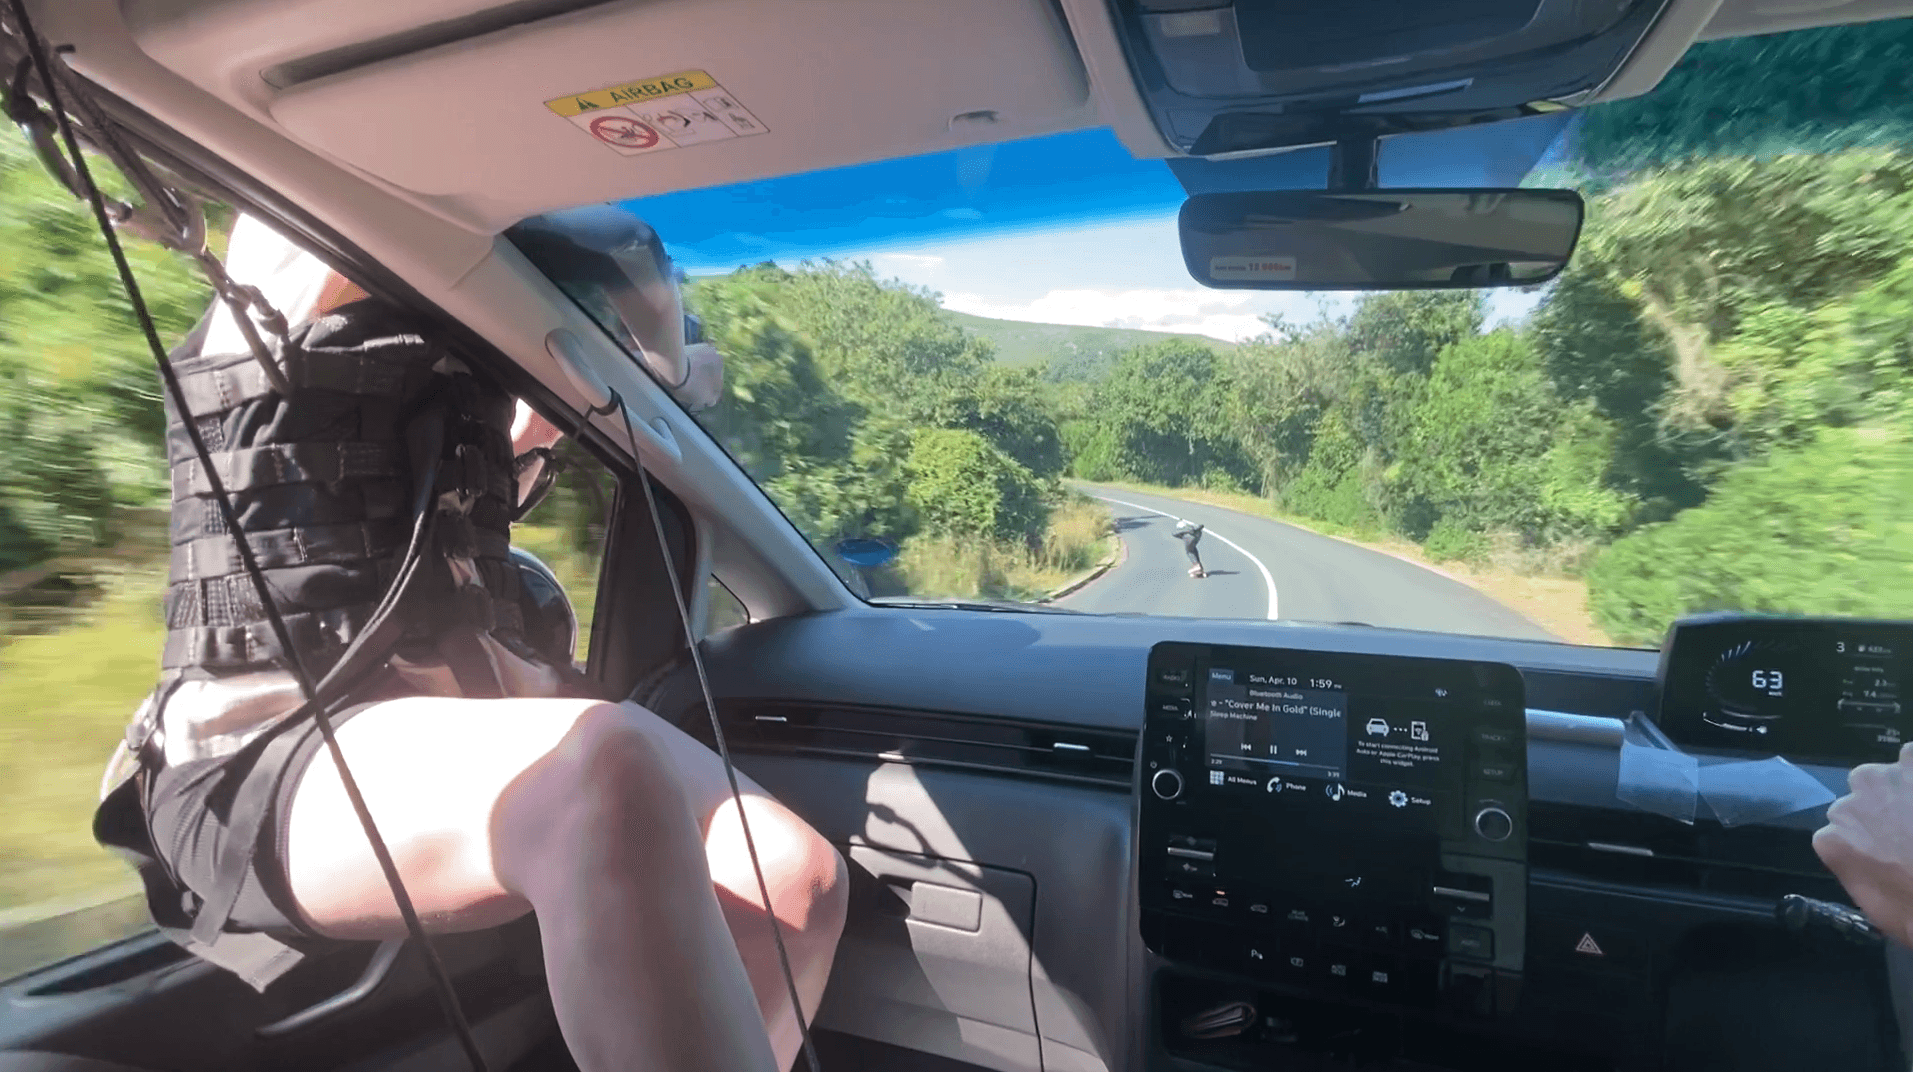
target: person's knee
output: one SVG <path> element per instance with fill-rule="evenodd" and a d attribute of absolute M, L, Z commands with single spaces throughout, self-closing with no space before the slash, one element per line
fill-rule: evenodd
<path fill-rule="evenodd" d="M 844 925 L 848 903 L 848 874 L 845 862 L 832 844 L 782 805 L 763 797 L 745 797 L 751 837 L 747 845 L 735 805 L 728 803 L 714 816 L 706 845 L 714 882 L 748 904 L 763 908 L 749 849 L 753 846 L 771 896 L 771 908 L 782 924 L 833 947 Z"/>

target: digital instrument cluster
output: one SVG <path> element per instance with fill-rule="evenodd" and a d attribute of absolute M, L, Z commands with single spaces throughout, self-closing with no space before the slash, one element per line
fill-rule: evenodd
<path fill-rule="evenodd" d="M 1683 746 L 1764 753 L 1846 766 L 1865 762 L 1892 761 L 1913 736 L 1903 688 L 1913 674 L 1913 626 L 1894 622 L 1725 615 L 1681 621 L 1671 631 L 1662 653 L 1660 726 L 1671 740 Z"/>
<path fill-rule="evenodd" d="M 1481 993 L 1518 985 L 1524 941 L 1526 881 L 1525 705 L 1521 677 L 1503 664 L 1276 649 L 1163 644 L 1151 650 L 1141 813 L 1143 935 L 1150 948 L 1172 960 L 1385 1002 L 1425 1003 L 1456 987 Z"/>

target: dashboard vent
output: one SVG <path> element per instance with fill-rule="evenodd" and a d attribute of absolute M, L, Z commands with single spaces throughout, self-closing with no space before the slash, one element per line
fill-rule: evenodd
<path fill-rule="evenodd" d="M 1808 830 L 1754 825 L 1729 829 L 1702 818 L 1690 826 L 1655 814 L 1531 800 L 1529 810 L 1531 864 L 1599 881 L 1657 885 L 1712 893 L 1771 898 L 1790 892 L 1818 895 L 1829 877 L 1812 849 Z"/>
<path fill-rule="evenodd" d="M 973 716 L 842 705 L 821 705 L 772 701 L 733 701 L 719 706 L 729 744 L 736 751 L 825 755 L 964 769 L 1106 786 L 1127 791 L 1132 787 L 1138 735 L 1132 732 Z"/>

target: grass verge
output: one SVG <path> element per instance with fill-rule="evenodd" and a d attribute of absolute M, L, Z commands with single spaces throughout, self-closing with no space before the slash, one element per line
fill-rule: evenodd
<path fill-rule="evenodd" d="M 1115 549 L 1108 510 L 1093 500 L 1072 492 L 1054 508 L 1040 548 L 973 537 L 944 536 L 911 538 L 902 545 L 896 565 L 910 593 L 922 596 L 988 598 L 1035 601 L 1092 569 Z"/>
<path fill-rule="evenodd" d="M 1578 577 L 1499 564 L 1435 560 L 1420 545 L 1401 537 L 1345 530 L 1311 519 L 1281 513 L 1259 495 L 1119 482 L 1104 485 L 1221 507 L 1277 521 L 1436 569 L 1517 611 L 1566 642 L 1610 647 L 1613 643 L 1596 624 L 1588 608 L 1587 584 Z"/>
<path fill-rule="evenodd" d="M 57 632 L 27 633 L 12 627 L 0 642 L 0 910 L 138 888 L 132 870 L 94 843 L 90 827 L 102 774 L 137 705 L 155 685 L 164 631 L 159 602 L 165 581 L 163 567 L 153 565 L 102 576 L 102 595 Z"/>

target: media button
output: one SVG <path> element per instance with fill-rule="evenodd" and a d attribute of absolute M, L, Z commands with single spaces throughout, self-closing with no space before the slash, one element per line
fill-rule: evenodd
<path fill-rule="evenodd" d="M 1476 729 L 1474 736 L 1475 741 L 1482 746 L 1492 748 L 1508 748 L 1517 744 L 1516 734 L 1512 730 L 1497 728 L 1484 727 Z"/>
<path fill-rule="evenodd" d="M 1167 857 L 1168 872 L 1173 878 L 1192 879 L 1214 878 L 1216 872 L 1213 862 L 1177 857 Z"/>
<path fill-rule="evenodd" d="M 1158 667 L 1153 670 L 1151 681 L 1153 686 L 1165 692 L 1176 693 L 1186 695 L 1189 691 L 1191 683 L 1191 669 L 1186 666 L 1176 666 L 1172 667 Z"/>
<path fill-rule="evenodd" d="M 1184 721 L 1192 719 L 1193 713 L 1190 701 L 1186 698 L 1158 697 L 1150 700 L 1149 711 L 1153 718 L 1172 721 Z"/>

